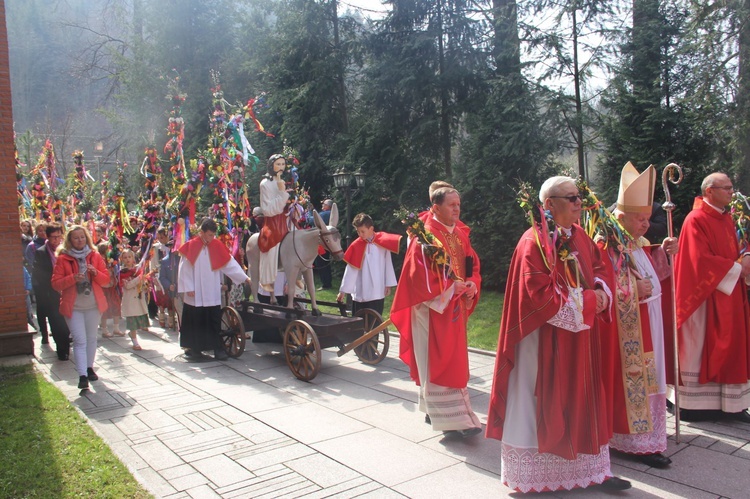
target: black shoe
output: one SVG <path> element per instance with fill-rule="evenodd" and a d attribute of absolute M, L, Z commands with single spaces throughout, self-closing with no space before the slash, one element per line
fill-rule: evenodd
<path fill-rule="evenodd" d="M 89 384 L 87 376 L 84 375 L 79 377 L 79 381 L 78 386 L 79 389 L 87 389 L 89 388 Z"/>
<path fill-rule="evenodd" d="M 226 360 L 229 358 L 225 350 L 221 349 L 215 349 L 214 352 L 214 356 L 215 360 L 219 360 L 221 361 Z"/>
<path fill-rule="evenodd" d="M 69 360 L 69 353 L 65 352 L 62 352 L 58 351 L 57 354 L 59 360 L 64 361 Z"/>
<path fill-rule="evenodd" d="M 472 428 L 461 430 L 452 430 L 444 431 L 443 433 L 445 437 L 450 439 L 457 438 L 465 439 L 480 434 L 483 430 L 479 427 Z"/>
<path fill-rule="evenodd" d="M 87 368 L 87 376 L 88 380 L 92 381 L 96 381 L 99 379 L 98 375 L 94 372 L 93 368 Z"/>
<path fill-rule="evenodd" d="M 199 359 L 202 355 L 200 353 L 195 351 L 191 349 L 185 349 L 184 354 L 185 358 L 189 360 L 195 360 Z"/>
<path fill-rule="evenodd" d="M 626 480 L 616 477 L 611 477 L 602 482 L 601 487 L 608 490 L 617 491 L 630 489 L 632 486 L 630 481 Z"/>
<path fill-rule="evenodd" d="M 680 409 L 680 420 L 690 422 L 705 422 L 716 421 L 722 419 L 724 413 L 720 411 L 716 410 Z"/>
<path fill-rule="evenodd" d="M 46 345 L 50 343 L 48 337 L 43 337 L 45 338 L 42 338 L 41 344 Z"/>
<path fill-rule="evenodd" d="M 430 414 L 425 414 L 424 420 L 426 424 L 431 424 L 431 419 L 429 415 Z"/>
<path fill-rule="evenodd" d="M 636 455 L 637 459 L 641 462 L 651 467 L 656 468 L 666 468 L 672 463 L 671 459 L 667 457 L 660 453 L 653 453 L 655 454 Z"/>
<path fill-rule="evenodd" d="M 725 413 L 726 417 L 731 420 L 738 421 L 750 424 L 750 415 L 747 410 L 745 410 L 735 413 Z"/>

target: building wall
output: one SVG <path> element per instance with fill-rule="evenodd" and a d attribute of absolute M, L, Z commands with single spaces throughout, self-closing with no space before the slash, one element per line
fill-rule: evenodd
<path fill-rule="evenodd" d="M 27 331 L 20 237 L 19 219 L 16 188 L 12 106 L 9 63 L 8 43 L 4 0 L 0 0 L 0 356 L 14 355 L 24 353 L 29 354 L 33 353 L 32 335 Z"/>

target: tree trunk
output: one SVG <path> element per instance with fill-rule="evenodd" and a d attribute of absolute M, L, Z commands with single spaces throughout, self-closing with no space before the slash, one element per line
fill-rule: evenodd
<path fill-rule="evenodd" d="M 443 36 L 444 36 L 442 12 L 443 0 L 438 0 L 437 4 L 438 40 L 439 61 L 438 62 L 438 74 L 440 90 L 440 140 L 445 174 L 448 179 L 452 178 L 451 153 L 450 123 L 450 119 L 448 107 L 448 95 L 446 85 L 444 78 L 445 70 L 445 52 Z"/>
<path fill-rule="evenodd" d="M 337 73 L 335 76 L 337 82 L 339 107 L 343 133 L 348 133 L 349 127 L 345 79 L 345 65 L 342 57 L 340 44 L 339 23 L 337 10 L 338 0 L 332 0 L 332 16 L 334 40 L 334 56 L 336 63 Z"/>
<path fill-rule="evenodd" d="M 578 165 L 578 172 L 580 177 L 587 181 L 585 162 L 585 158 L 583 128 L 582 104 L 581 99 L 579 63 L 578 62 L 578 43 L 577 8 L 575 2 L 572 11 L 573 45 L 573 65 L 575 110 L 576 108 L 574 127 L 575 139 L 577 147 Z"/>
<path fill-rule="evenodd" d="M 738 114 L 737 139 L 740 156 L 737 166 L 737 183 L 736 187 L 745 193 L 750 192 L 750 6 L 745 2 L 740 2 L 738 9 L 738 23 L 740 27 L 737 96 L 737 110 Z"/>
<path fill-rule="evenodd" d="M 517 4 L 515 0 L 493 0 L 494 32 L 494 45 L 492 51 L 496 66 L 496 74 L 499 76 L 521 76 L 520 55 L 520 43 L 518 35 L 517 20 Z"/>

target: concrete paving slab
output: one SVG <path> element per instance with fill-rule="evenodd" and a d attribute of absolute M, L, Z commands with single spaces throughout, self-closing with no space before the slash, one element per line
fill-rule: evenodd
<path fill-rule="evenodd" d="M 425 498 L 446 497 L 446 491 L 454 490 L 456 484 L 461 484 L 461 495 L 474 499 L 503 497 L 508 495 L 508 489 L 503 486 L 496 475 L 478 469 L 464 463 L 458 463 L 446 468 L 429 473 L 407 482 L 396 485 L 392 488 L 407 497 L 414 498 Z"/>
<path fill-rule="evenodd" d="M 289 405 L 294 405 L 305 403 L 305 399 L 263 384 L 255 386 L 249 386 L 242 388 L 233 387 L 215 390 L 211 394 L 218 399 L 228 404 L 241 411 L 251 415 L 267 410 Z"/>
<path fill-rule="evenodd" d="M 307 403 L 259 412 L 254 416 L 259 420 L 298 441 L 307 444 L 323 441 L 368 430 L 371 426 L 348 416 L 313 403 Z"/>
<path fill-rule="evenodd" d="M 156 409 L 158 410 L 147 411 L 137 414 L 136 418 L 144 424 L 150 429 L 155 429 L 162 428 L 178 424 L 178 421 L 161 409 Z"/>
<path fill-rule="evenodd" d="M 326 456 L 319 454 L 314 454 L 305 457 L 289 461 L 284 464 L 289 468 L 322 488 L 329 488 L 343 482 L 347 482 L 361 477 L 360 474 L 344 465 Z"/>
<path fill-rule="evenodd" d="M 360 487 L 351 491 L 352 495 L 344 495 L 340 497 L 348 497 L 364 499 L 393 499 L 404 498 L 405 496 L 394 491 L 394 490 L 384 487 L 379 487 L 366 493 L 362 493 L 365 487 Z"/>
<path fill-rule="evenodd" d="M 192 462 L 192 466 L 196 468 L 199 472 L 210 480 L 214 484 L 218 487 L 225 487 L 254 477 L 255 475 L 242 466 L 227 457 L 223 455 L 217 455 L 212 457 Z"/>
<path fill-rule="evenodd" d="M 213 489 L 206 485 L 202 485 L 185 491 L 191 499 L 209 499 L 220 498 L 221 496 L 216 493 Z"/>
<path fill-rule="evenodd" d="M 152 468 L 139 469 L 138 473 L 141 478 L 141 483 L 145 483 L 148 490 L 157 497 L 161 497 L 176 493 L 177 491 L 170 483 L 165 480 Z"/>
<path fill-rule="evenodd" d="M 191 463 L 211 456 L 215 456 L 231 450 L 235 450 L 243 446 L 234 447 L 234 445 L 245 441 L 243 438 L 235 432 L 228 428 L 219 428 L 210 430 L 194 432 L 187 436 L 183 436 L 176 438 L 164 439 L 163 444 L 186 462 Z"/>
<path fill-rule="evenodd" d="M 421 442 L 443 434 L 433 430 L 431 425 L 424 422 L 424 413 L 419 412 L 416 403 L 398 399 L 394 399 L 377 405 L 346 413 L 350 416 L 382 430 L 414 442 Z"/>
<path fill-rule="evenodd" d="M 287 439 L 286 435 L 260 421 L 253 418 L 252 420 L 235 424 L 229 427 L 231 430 L 237 433 L 249 441 L 256 444 L 260 444 L 280 439 Z"/>
<path fill-rule="evenodd" d="M 152 469 L 157 471 L 168 468 L 184 464 L 183 460 L 163 443 L 161 441 L 155 440 L 143 444 L 133 445 L 133 449 Z"/>
<path fill-rule="evenodd" d="M 353 363 L 348 365 L 343 365 L 324 368 L 320 372 L 360 385 L 369 387 L 395 379 L 401 379 L 408 378 L 408 374 L 403 371 L 385 367 L 364 365 L 366 364 Z"/>
<path fill-rule="evenodd" d="M 699 490 L 730 498 L 748 497 L 748 490 L 750 490 L 750 469 L 748 460 L 696 446 L 690 447 L 672 456 L 673 463 L 669 469 L 660 470 L 656 469 L 649 470 L 649 474 L 690 486 Z"/>
<path fill-rule="evenodd" d="M 462 461 L 479 469 L 499 476 L 501 465 L 500 461 L 501 447 L 501 442 L 497 440 L 484 438 L 483 433 L 474 437 L 465 440 L 459 439 L 447 439 L 440 435 L 435 436 L 429 440 L 422 442 L 423 446 Z"/>
<path fill-rule="evenodd" d="M 366 431 L 321 442 L 311 445 L 314 449 L 346 465 L 368 477 L 387 486 L 391 486 L 411 480 L 426 473 L 452 466 L 458 460 L 425 448 L 417 444 L 379 429 L 372 429 Z"/>
<path fill-rule="evenodd" d="M 53 351 L 36 343 L 36 366 L 83 412 L 120 459 L 156 497 L 184 498 L 193 497 L 451 497 L 470 496 L 519 497 L 500 483 L 500 443 L 480 436 L 464 441 L 447 440 L 430 429 L 416 409 L 417 387 L 409 378 L 407 367 L 397 358 L 398 338 L 393 336 L 389 356 L 379 366 L 365 366 L 352 354 L 337 357 L 334 349 L 324 350 L 322 372 L 311 382 L 298 381 L 288 369 L 278 345 L 248 345 L 248 351 L 237 360 L 186 363 L 175 336 L 155 329 L 155 335 L 144 335 L 145 352 L 133 354 L 126 339 L 101 340 L 95 367 L 101 378 L 87 395 L 80 397 L 74 363 L 58 361 Z M 670 469 L 656 470 L 631 459 L 612 454 L 612 472 L 633 481 L 634 489 L 614 495 L 633 498 L 676 497 L 745 497 L 750 487 L 750 425 L 724 421 L 683 424 L 680 445 L 670 436 L 666 453 L 675 461 Z M 469 391 L 474 410 L 483 422 L 486 416 L 494 356 L 471 353 Z M 540 494 L 542 498 L 613 497 L 600 488 Z M 674 432 L 674 417 L 667 417 L 668 432 Z"/>
<path fill-rule="evenodd" d="M 235 458 L 237 462 L 252 472 L 254 470 L 266 467 L 273 464 L 282 464 L 315 453 L 314 449 L 310 447 L 289 439 L 282 445 L 266 445 L 258 446 L 257 452 L 245 453 L 244 457 Z"/>

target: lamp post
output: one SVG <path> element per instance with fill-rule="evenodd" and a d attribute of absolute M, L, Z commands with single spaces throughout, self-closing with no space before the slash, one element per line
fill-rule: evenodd
<path fill-rule="evenodd" d="M 345 198 L 346 220 L 347 220 L 345 230 L 346 246 L 348 247 L 351 242 L 351 199 L 360 189 L 364 187 L 365 183 L 366 174 L 359 169 L 354 173 L 346 171 L 343 168 L 338 170 L 332 175 L 334 179 L 334 183 L 337 188 L 344 191 Z M 355 181 L 356 188 L 352 191 L 352 180 Z"/>
<path fill-rule="evenodd" d="M 101 183 L 102 178 L 101 175 L 101 160 L 102 156 L 101 155 L 103 151 L 103 141 L 97 141 L 94 145 L 94 150 L 96 154 L 95 157 L 97 161 L 97 174 L 98 178 L 97 180 Z"/>

